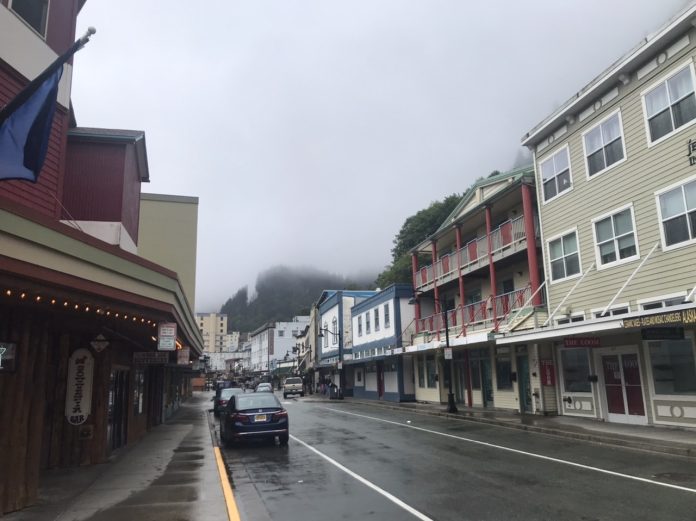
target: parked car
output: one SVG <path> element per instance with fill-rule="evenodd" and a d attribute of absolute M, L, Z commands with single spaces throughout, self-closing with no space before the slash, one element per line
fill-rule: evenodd
<path fill-rule="evenodd" d="M 257 385 L 255 392 L 268 392 L 272 393 L 273 391 L 272 384 L 263 382 Z"/>
<path fill-rule="evenodd" d="M 283 394 L 284 398 L 291 394 L 300 394 L 300 396 L 304 397 L 304 390 L 302 378 L 298 377 L 289 377 L 285 379 L 283 386 Z"/>
<path fill-rule="evenodd" d="M 220 389 L 216 395 L 214 399 L 214 416 L 219 416 L 220 413 L 226 406 L 231 397 L 235 395 L 244 393 L 243 389 L 239 387 L 230 387 L 228 388 Z"/>
<path fill-rule="evenodd" d="M 259 393 L 238 394 L 232 397 L 222 412 L 220 424 L 221 441 L 228 446 L 237 441 L 249 439 L 266 439 L 271 440 L 278 436 L 280 445 L 287 445 L 289 437 L 289 420 L 288 413 L 282 406 L 274 394 L 263 392 Z"/>

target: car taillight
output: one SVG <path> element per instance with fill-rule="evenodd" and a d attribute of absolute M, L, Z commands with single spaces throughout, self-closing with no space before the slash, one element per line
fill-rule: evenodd
<path fill-rule="evenodd" d="M 243 423 L 247 424 L 251 422 L 248 416 L 240 414 L 236 414 L 231 418 L 236 422 Z"/>
<path fill-rule="evenodd" d="M 220 400 L 220 405 L 224 406 L 225 405 L 228 403 L 228 400 Z"/>
<path fill-rule="evenodd" d="M 287 411 L 286 410 L 282 410 L 273 414 L 272 419 L 274 421 L 278 421 L 284 418 L 287 419 L 288 415 Z"/>

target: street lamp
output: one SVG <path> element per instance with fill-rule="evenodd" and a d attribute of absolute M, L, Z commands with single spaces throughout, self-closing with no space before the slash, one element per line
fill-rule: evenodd
<path fill-rule="evenodd" d="M 338 331 L 332 331 L 327 328 L 321 328 L 320 326 L 317 338 L 324 338 L 323 332 L 330 333 L 333 337 L 337 337 L 338 341 L 338 366 L 339 386 L 340 392 L 338 397 L 340 398 L 344 397 L 342 395 L 344 387 L 342 367 L 343 347 L 342 338 L 340 330 Z"/>
<path fill-rule="evenodd" d="M 457 413 L 458 411 L 453 392 L 453 360 L 451 357 L 448 361 L 448 375 L 449 373 L 447 411 L 449 413 Z M 443 313 L 442 309 L 445 307 L 442 300 L 437 300 L 433 297 L 429 297 L 439 305 L 440 312 L 444 314 L 445 340 L 445 349 L 451 353 L 450 348 L 449 334 L 448 313 L 446 309 Z M 415 304 L 420 296 L 417 292 L 413 298 L 409 300 L 409 304 Z"/>

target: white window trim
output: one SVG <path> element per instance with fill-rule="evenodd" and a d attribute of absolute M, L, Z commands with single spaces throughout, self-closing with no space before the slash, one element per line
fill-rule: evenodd
<path fill-rule="evenodd" d="M 568 316 L 554 317 L 555 324 L 559 326 L 558 321 L 560 320 L 569 319 L 573 317 L 583 317 L 583 321 L 587 320 L 586 319 L 585 312 L 583 311 L 579 311 L 581 312 L 571 312 Z M 569 325 L 575 323 L 579 323 L 577 322 L 573 322 L 571 321 L 566 324 L 560 324 L 563 325 Z"/>
<path fill-rule="evenodd" d="M 592 372 L 594 370 L 592 358 L 588 348 L 580 347 L 558 347 L 558 369 L 560 389 L 560 396 L 585 397 L 593 397 L 594 395 L 592 384 L 590 392 L 572 391 L 565 391 L 565 384 L 564 371 L 561 352 L 577 349 L 584 350 L 587 357 L 589 370 Z M 587 417 L 587 414 L 574 414 L 563 411 L 562 414 L 567 415 L 572 415 L 576 416 Z"/>
<path fill-rule="evenodd" d="M 690 69 L 692 81 L 696 96 L 696 74 L 694 67 L 693 60 L 689 59 L 679 65 L 670 72 L 665 74 L 651 84 L 640 93 L 642 106 L 642 110 L 647 146 L 649 148 L 659 144 L 680 132 L 696 124 L 696 118 L 684 125 L 673 130 L 667 134 L 654 141 L 650 141 L 650 131 L 645 100 L 645 95 L 660 85 L 679 73 L 687 67 Z"/>
<path fill-rule="evenodd" d="M 43 40 L 46 41 L 51 10 L 51 0 L 47 0 L 46 19 L 46 25 L 44 29 L 45 34 L 42 34 L 33 27 L 20 15 L 15 11 L 12 7 L 14 0 L 9 0 L 8 5 L 8 10 L 15 16 L 29 29 L 36 35 Z"/>
<path fill-rule="evenodd" d="M 551 237 L 546 240 L 546 250 L 548 253 L 549 282 L 551 285 L 568 281 L 576 278 L 582 276 L 583 272 L 581 251 L 579 234 L 577 227 L 574 227 Z M 561 279 L 553 280 L 551 268 L 550 248 L 549 243 L 572 233 L 576 234 L 578 261 L 580 269 L 578 273 Z"/>
<path fill-rule="evenodd" d="M 596 269 L 599 271 L 611 268 L 638 260 L 640 259 L 639 243 L 635 218 L 635 212 L 633 208 L 633 203 L 628 204 L 623 206 L 592 219 L 592 231 L 593 235 L 596 264 Z M 624 259 L 618 259 L 618 250 L 616 251 L 617 259 L 616 261 L 604 264 L 601 263 L 599 248 L 597 243 L 596 228 L 595 226 L 596 222 L 600 221 L 623 211 L 630 208 L 634 235 L 635 239 L 636 253 L 635 255 Z"/>
<path fill-rule="evenodd" d="M 636 303 L 639 309 L 639 310 L 643 311 L 642 306 L 645 304 L 649 304 L 653 303 L 662 302 L 666 300 L 681 297 L 687 297 L 687 291 L 681 291 L 679 292 L 650 297 L 636 300 Z"/>
<path fill-rule="evenodd" d="M 537 165 L 539 174 L 540 190 L 542 205 L 545 205 L 572 191 L 574 187 L 573 178 L 573 170 L 571 162 L 571 157 L 569 147 L 569 143 L 567 143 L 563 146 L 558 148 L 552 152 L 549 153 L 541 159 L 537 161 Z M 570 182 L 570 187 L 562 192 L 558 193 L 553 197 L 547 200 L 545 200 L 543 184 L 544 182 L 541 164 L 548 160 L 564 149 L 568 155 L 568 162 Z"/>
<path fill-rule="evenodd" d="M 659 228 L 661 243 L 661 248 L 663 252 L 667 252 L 696 244 L 696 236 L 693 240 L 686 241 L 669 246 L 666 245 L 666 241 L 664 231 L 663 221 L 659 196 L 667 192 L 696 180 L 696 175 L 693 175 L 670 185 L 655 192 L 654 192 L 658 218 L 659 220 Z"/>
<path fill-rule="evenodd" d="M 622 117 L 621 108 L 619 107 L 600 120 L 594 125 L 583 132 L 581 137 L 586 176 L 587 181 L 593 180 L 617 166 L 623 163 L 627 160 L 627 156 L 624 131 Z M 585 136 L 605 122 L 616 115 L 618 113 L 623 154 L 623 158 L 609 166 L 599 171 L 592 175 L 590 175 L 589 170 L 588 155 L 585 142 Z"/>
<path fill-rule="evenodd" d="M 615 304 L 610 307 L 607 311 L 606 315 L 602 317 L 595 317 L 595 313 L 600 313 L 604 311 L 605 307 L 595 308 L 590 309 L 590 320 L 596 320 L 617 319 L 610 312 L 616 309 L 627 308 L 628 310 L 627 314 L 631 314 L 631 307 L 628 301 L 623 303 Z M 622 314 L 618 317 L 623 316 Z"/>
<path fill-rule="evenodd" d="M 649 383 L 649 390 L 652 403 L 655 400 L 665 400 L 677 402 L 681 401 L 690 402 L 694 401 L 694 395 L 678 394 L 656 394 L 654 386 L 654 379 L 652 369 L 652 362 L 648 345 L 648 341 L 643 341 L 644 360 L 646 365 L 646 378 Z M 696 341 L 694 332 L 690 331 L 685 331 L 684 338 L 691 340 L 695 361 L 696 359 Z M 682 423 L 657 421 L 662 424 L 677 425 L 687 425 Z M 656 410 L 656 406 L 651 406 L 653 411 L 654 414 Z"/>

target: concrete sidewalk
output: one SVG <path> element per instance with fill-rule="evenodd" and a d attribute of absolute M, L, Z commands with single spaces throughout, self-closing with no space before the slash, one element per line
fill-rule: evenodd
<path fill-rule="evenodd" d="M 457 404 L 459 411 L 453 414 L 446 412 L 446 404 L 414 402 L 393 402 L 347 398 L 343 400 L 329 400 L 325 395 L 315 394 L 306 399 L 314 401 L 324 401 L 335 404 L 357 404 L 402 411 L 411 411 L 415 413 L 483 423 L 550 435 L 630 448 L 647 451 L 696 458 L 696 429 L 661 426 L 646 426 L 621 424 L 567 416 L 551 416 L 521 415 L 517 413 L 477 408 L 470 408 Z"/>
<path fill-rule="evenodd" d="M 194 394 L 167 423 L 154 428 L 143 439 L 108 463 L 89 467 L 49 471 L 42 476 L 38 504 L 2 518 L 11 521 L 112 521 L 128 519 L 155 521 L 163 520 L 196 521 L 204 519 L 227 520 L 228 514 L 210 434 L 207 410 L 211 405 L 212 392 Z"/>

